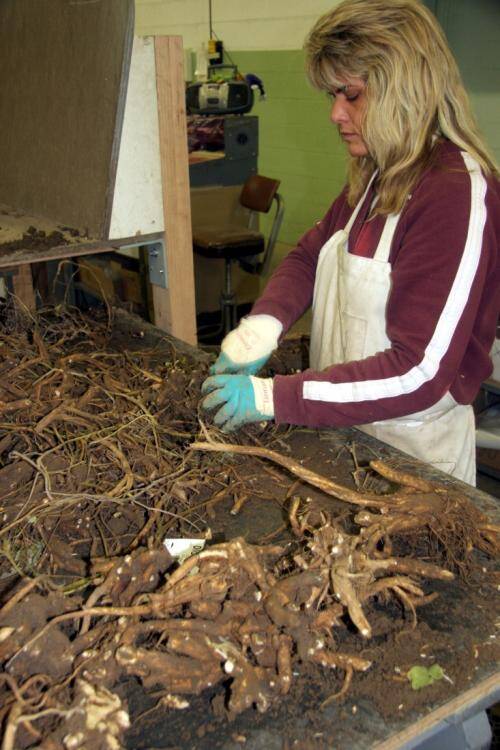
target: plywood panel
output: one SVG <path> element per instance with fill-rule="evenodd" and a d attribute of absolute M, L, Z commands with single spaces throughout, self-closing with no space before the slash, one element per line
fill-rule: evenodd
<path fill-rule="evenodd" d="M 0 4 L 0 150 L 0 201 L 81 229 L 96 237 L 106 236 L 110 218 L 111 198 L 119 144 L 133 31 L 133 0 L 3 0 Z"/>

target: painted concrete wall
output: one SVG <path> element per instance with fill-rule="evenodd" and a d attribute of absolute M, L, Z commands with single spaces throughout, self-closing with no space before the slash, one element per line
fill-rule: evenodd
<path fill-rule="evenodd" d="M 339 0 L 251 0 L 212 0 L 212 25 L 217 36 L 223 40 L 229 50 L 295 50 L 301 48 L 307 31 L 319 16 L 338 4 Z M 196 49 L 209 38 L 209 0 L 136 0 L 136 30 L 138 34 L 181 34 L 184 39 L 184 46 Z"/>
<path fill-rule="evenodd" d="M 436 4 L 435 12 L 442 25 L 458 63 L 482 131 L 498 163 L 500 160 L 500 0 L 433 0 Z"/>
<path fill-rule="evenodd" d="M 277 260 L 325 211 L 344 183 L 345 157 L 343 148 L 329 119 L 329 107 L 325 96 L 311 89 L 305 79 L 302 46 L 306 34 L 318 17 L 336 4 L 335 0 L 236 0 L 212 0 L 212 22 L 215 32 L 243 73 L 253 72 L 263 79 L 267 94 L 267 102 L 257 102 L 252 112 L 260 117 L 260 143 L 259 168 L 262 173 L 282 180 L 281 190 L 286 202 L 286 214 L 280 238 L 282 244 Z M 500 162 L 500 0 L 426 0 L 444 27 L 459 63 L 482 129 L 492 149 Z M 136 0 L 136 31 L 140 34 L 182 34 L 185 48 L 197 49 L 209 36 L 208 0 Z"/>
<path fill-rule="evenodd" d="M 306 81 L 304 71 L 304 57 L 301 50 L 256 53 L 236 52 L 234 58 L 241 70 L 257 74 L 264 82 L 267 94 L 266 101 L 256 103 L 252 112 L 260 117 L 259 169 L 263 174 L 282 180 L 280 189 L 285 201 L 285 218 L 280 237 L 282 242 L 292 244 L 316 221 L 320 219 L 344 184 L 346 159 L 344 146 L 340 140 L 336 128 L 329 122 L 330 103 L 325 95 L 313 89 Z"/>
<path fill-rule="evenodd" d="M 306 35 L 319 16 L 333 7 L 336 0 L 256 0 L 250 3 L 239 0 L 212 0 L 212 23 L 217 36 L 224 40 L 225 47 L 242 73 L 253 72 L 264 80 L 267 97 L 266 101 L 256 103 L 251 113 L 259 116 L 259 169 L 261 173 L 282 180 L 281 190 L 286 204 L 285 218 L 280 235 L 280 242 L 292 246 L 305 230 L 323 215 L 345 180 L 345 154 L 335 130 L 329 121 L 329 105 L 325 96 L 313 90 L 305 78 L 302 47 Z M 141 34 L 169 33 L 183 35 L 185 49 L 197 50 L 209 37 L 208 0 L 136 0 L 136 33 Z"/>

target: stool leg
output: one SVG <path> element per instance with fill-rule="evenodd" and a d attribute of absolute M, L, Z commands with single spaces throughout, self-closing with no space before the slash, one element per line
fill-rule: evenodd
<path fill-rule="evenodd" d="M 231 309 L 232 315 L 231 330 L 237 327 L 237 306 L 236 299 L 235 299 Z"/>
<path fill-rule="evenodd" d="M 235 306 L 235 296 L 232 289 L 232 280 L 231 271 L 232 259 L 225 259 L 225 286 L 221 296 L 221 305 L 222 321 L 224 328 L 224 333 L 227 334 L 235 327 L 234 323 L 236 315 Z"/>

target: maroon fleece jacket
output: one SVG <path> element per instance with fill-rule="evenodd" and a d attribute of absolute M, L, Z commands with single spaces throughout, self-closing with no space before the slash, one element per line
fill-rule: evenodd
<path fill-rule="evenodd" d="M 319 427 L 357 425 L 404 416 L 430 407 L 449 391 L 458 403 L 471 404 L 481 384 L 492 372 L 490 355 L 500 308 L 500 182 L 494 178 L 486 179 L 478 169 L 470 170 L 471 158 L 449 141 L 439 143 L 433 165 L 423 174 L 403 208 L 392 243 L 389 261 L 391 265 L 391 288 L 386 311 L 386 334 L 391 343 L 389 348 L 365 359 L 332 365 L 320 372 L 309 369 L 301 373 L 274 377 L 275 421 Z M 336 231 L 345 227 L 352 212 L 344 190 L 321 221 L 305 234 L 272 276 L 263 294 L 252 308 L 251 314 L 271 314 L 281 322 L 285 333 L 311 304 L 318 258 L 322 246 Z M 373 258 L 385 221 L 385 216 L 367 221 L 374 194 L 370 190 L 349 235 L 349 252 Z M 391 394 L 380 398 L 380 392 Z"/>

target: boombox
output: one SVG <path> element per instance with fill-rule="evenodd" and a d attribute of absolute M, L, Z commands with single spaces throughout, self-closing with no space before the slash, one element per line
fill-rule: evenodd
<path fill-rule="evenodd" d="M 189 114 L 209 115 L 244 114 L 250 111 L 253 105 L 254 97 L 252 89 L 245 80 L 230 80 L 219 82 L 212 81 L 204 82 L 196 82 L 188 85 L 186 91 L 186 107 Z"/>

